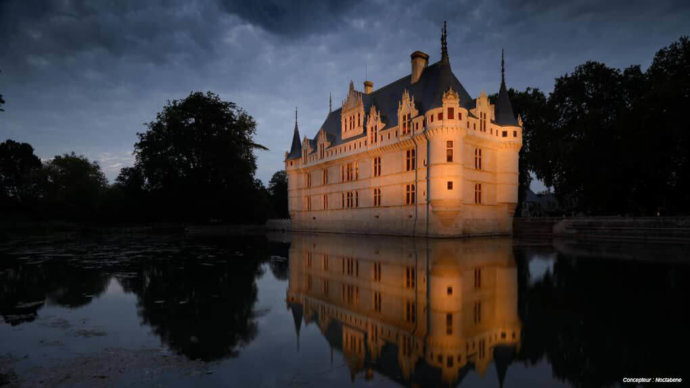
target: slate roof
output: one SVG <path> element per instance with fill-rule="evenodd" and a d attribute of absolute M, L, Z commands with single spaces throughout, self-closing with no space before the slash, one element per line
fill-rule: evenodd
<path fill-rule="evenodd" d="M 291 148 L 289 153 L 287 157 L 287 159 L 292 159 L 301 157 L 302 150 L 301 145 L 300 135 L 299 133 L 297 121 L 296 120 L 293 136 Z"/>
<path fill-rule="evenodd" d="M 381 118 L 385 125 L 384 129 L 398 126 L 398 104 L 405 90 L 413 97 L 418 110 L 424 112 L 430 109 L 442 106 L 442 95 L 451 87 L 457 92 L 460 98 L 460 105 L 468 109 L 474 108 L 476 102 L 452 72 L 449 62 L 445 61 L 440 61 L 425 68 L 419 80 L 411 85 L 411 76 L 408 75 L 374 91 L 370 94 L 362 94 L 364 109 L 367 113 L 373 104 L 381 114 Z M 341 108 L 329 113 L 320 129 L 324 129 L 331 144 L 336 145 L 343 143 L 341 136 Z M 347 141 L 361 137 L 365 137 L 366 133 L 356 137 L 348 138 Z M 316 141 L 316 136 L 312 139 Z"/>
<path fill-rule="evenodd" d="M 511 103 L 506 89 L 505 83 L 506 82 L 502 81 L 497 100 L 495 108 L 495 122 L 499 125 L 505 125 L 518 126 L 518 123 L 513 112 Z"/>
<path fill-rule="evenodd" d="M 442 106 L 443 93 L 451 88 L 458 93 L 461 106 L 469 110 L 475 108 L 477 102 L 471 96 L 453 73 L 449 61 L 443 59 L 424 68 L 420 79 L 412 85 L 410 75 L 405 76 L 368 94 L 361 94 L 365 113 L 368 113 L 373 104 L 381 114 L 381 119 L 385 125 L 384 130 L 398 125 L 398 104 L 405 90 L 414 98 L 416 107 L 421 113 Z M 341 108 L 330 112 L 321 126 L 319 131 L 324 130 L 331 146 L 336 146 L 344 142 L 341 136 Z M 496 123 L 500 125 L 517 125 L 507 93 L 504 82 L 502 82 L 496 107 Z M 301 147 L 296 147 L 294 136 L 293 143 L 288 159 L 301 156 Z M 319 132 L 309 140 L 314 153 L 316 149 L 316 142 Z M 348 141 L 366 137 L 366 132 L 357 136 L 346 139 Z M 367 114 L 363 126 L 366 127 Z M 296 127 L 294 132 L 298 135 Z"/>

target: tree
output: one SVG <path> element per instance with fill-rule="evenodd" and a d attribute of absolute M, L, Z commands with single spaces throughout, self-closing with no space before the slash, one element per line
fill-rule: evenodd
<path fill-rule="evenodd" d="M 32 146 L 27 143 L 20 143 L 9 139 L 0 144 L 0 201 L 8 203 L 8 206 L 13 207 L 20 205 L 35 198 L 36 192 L 32 177 L 41 167 L 41 161 L 34 153 Z"/>
<path fill-rule="evenodd" d="M 281 170 L 274 173 L 269 183 L 268 189 L 274 213 L 276 217 L 283 218 L 289 218 L 288 209 L 288 188 L 287 175 L 285 170 Z"/>
<path fill-rule="evenodd" d="M 220 219 L 231 222 L 246 222 L 255 218 L 255 208 L 262 206 L 254 176 L 256 169 L 255 149 L 267 149 L 253 142 L 256 129 L 256 124 L 253 118 L 232 102 L 223 101 L 213 93 L 192 92 L 186 99 L 169 102 L 157 116 L 156 120 L 147 124 L 148 131 L 138 134 L 139 140 L 135 145 L 136 167 L 143 175 L 146 190 L 151 194 L 158 206 L 158 215 L 167 218 L 207 220 Z"/>
<path fill-rule="evenodd" d="M 91 162 L 85 157 L 70 153 L 71 154 L 58 155 L 44 165 L 41 180 L 44 210 L 50 215 L 61 217 L 83 219 L 95 216 L 101 201 L 102 195 L 107 186 L 107 179 L 96 162 Z"/>
<path fill-rule="evenodd" d="M 657 52 L 651 65 L 647 71 L 648 87 L 644 92 L 641 110 L 645 114 L 639 120 L 648 132 L 645 140 L 646 162 L 643 166 L 644 176 L 648 178 L 639 195 L 654 199 L 653 207 L 665 213 L 682 214 L 690 214 L 690 128 L 687 111 L 690 104 L 690 39 L 685 36 Z"/>

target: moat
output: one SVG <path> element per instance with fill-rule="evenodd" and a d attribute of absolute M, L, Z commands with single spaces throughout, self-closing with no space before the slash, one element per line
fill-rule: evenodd
<path fill-rule="evenodd" d="M 0 386 L 336 386 L 410 386 L 619 386 L 624 377 L 679 377 L 686 381 L 690 295 L 690 248 L 676 245 L 647 245 L 497 238 L 450 240 L 309 234 L 219 237 L 194 237 L 183 235 L 57 235 L 3 238 L 0 248 Z"/>

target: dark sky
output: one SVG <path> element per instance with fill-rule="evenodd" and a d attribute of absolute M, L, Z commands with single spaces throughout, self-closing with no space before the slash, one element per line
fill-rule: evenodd
<path fill-rule="evenodd" d="M 132 151 L 136 136 L 168 100 L 183 98 L 192 91 L 212 91 L 246 109 L 258 122 L 257 140 L 271 150 L 258 152 L 258 177 L 265 181 L 283 166 L 282 160 L 291 140 L 295 106 L 299 107 L 301 135 L 314 136 L 328 111 L 328 95 L 332 93 L 335 107 L 344 99 L 350 79 L 360 90 L 366 72 L 377 88 L 410 73 L 409 54 L 418 49 L 428 53 L 432 64 L 440 58 L 440 30 L 443 20 L 448 20 L 448 45 L 452 69 L 471 94 L 496 92 L 500 83 L 500 48 L 505 48 L 507 86 L 522 89 L 531 86 L 551 92 L 554 79 L 587 60 L 597 60 L 618 68 L 636 64 L 648 67 L 656 51 L 690 32 L 690 1 L 580 0 L 567 3 L 549 0 L 505 1 L 365 1 L 298 0 L 294 1 L 150 0 L 56 0 L 52 1 L 0 0 L 0 92 L 7 102 L 0 116 L 0 142 L 7 138 L 31 143 L 41 159 L 72 151 L 98 161 L 111 180 L 123 166 L 132 165 Z"/>

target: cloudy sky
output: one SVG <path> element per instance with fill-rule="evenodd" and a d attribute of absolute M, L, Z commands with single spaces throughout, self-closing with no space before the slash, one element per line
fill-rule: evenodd
<path fill-rule="evenodd" d="M 328 112 L 328 96 L 332 93 L 335 107 L 344 99 L 350 79 L 360 88 L 367 72 L 377 88 L 410 73 L 409 54 L 418 49 L 428 53 L 432 63 L 440 58 L 440 28 L 444 19 L 448 21 L 448 48 L 454 72 L 472 95 L 497 92 L 500 79 L 500 50 L 505 49 L 508 87 L 523 89 L 529 86 L 551 91 L 554 79 L 587 60 L 597 60 L 618 68 L 638 64 L 646 69 L 656 51 L 690 32 L 690 1 L 582 0 L 567 2 L 544 0 L 475 1 L 455 0 L 435 1 L 417 0 L 393 1 L 271 0 L 120 0 L 0 0 L 0 92 L 7 102 L 0 114 L 0 142 L 7 138 L 31 143 L 41 159 L 72 151 L 98 161 L 111 180 L 121 167 L 133 164 L 132 150 L 137 135 L 169 99 L 182 99 L 192 91 L 212 91 L 246 109 L 258 121 L 257 140 L 271 150 L 258 152 L 258 177 L 266 182 L 281 165 L 291 139 L 295 106 L 299 107 L 301 133 L 313 136 Z"/>

